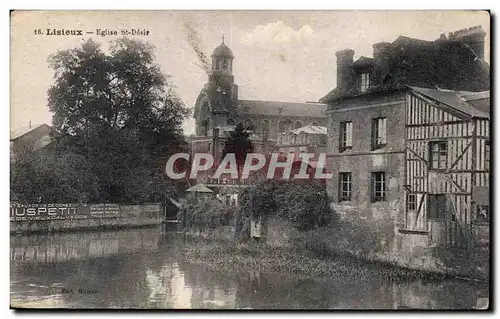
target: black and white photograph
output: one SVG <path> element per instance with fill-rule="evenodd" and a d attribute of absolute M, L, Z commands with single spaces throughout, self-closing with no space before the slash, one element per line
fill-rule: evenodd
<path fill-rule="evenodd" d="M 491 212 L 492 154 L 490 150 L 491 122 L 491 11 L 485 10 L 49 10 L 10 10 L 10 246 L 10 308 L 17 312 L 45 309 L 90 310 L 290 310 L 491 311 Z"/>

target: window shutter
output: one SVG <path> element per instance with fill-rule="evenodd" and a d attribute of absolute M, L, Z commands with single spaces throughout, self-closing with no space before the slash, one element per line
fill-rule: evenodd
<path fill-rule="evenodd" d="M 352 147 L 352 122 L 348 122 L 346 126 L 346 146 Z"/>
<path fill-rule="evenodd" d="M 375 202 L 375 175 L 373 172 L 371 175 L 371 201 L 372 203 Z"/>
<path fill-rule="evenodd" d="M 342 142 L 343 136 L 344 128 L 344 124 L 345 123 L 341 122 L 339 124 L 339 139 L 338 137 L 339 145 L 339 152 L 342 152 L 343 150 L 343 140 Z"/>
<path fill-rule="evenodd" d="M 375 150 L 376 148 L 376 138 L 377 130 L 376 125 L 377 123 L 375 119 L 373 119 L 372 122 L 371 139 L 371 144 L 372 150 Z M 372 181 L 373 179 L 373 174 L 372 176 Z M 373 186 L 373 183 L 372 184 Z"/>
<path fill-rule="evenodd" d="M 383 118 L 379 120 L 380 126 L 380 138 L 381 144 L 386 144 L 386 127 L 387 119 L 385 118 Z"/>

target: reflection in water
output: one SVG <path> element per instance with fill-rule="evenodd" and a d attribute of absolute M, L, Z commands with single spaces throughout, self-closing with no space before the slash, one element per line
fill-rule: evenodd
<path fill-rule="evenodd" d="M 173 234 L 164 232 L 161 228 L 141 228 L 129 230 L 98 232 L 82 232 L 48 235 L 11 236 L 11 305 L 15 307 L 43 308 L 168 308 L 241 309 L 246 308 L 283 309 L 315 308 L 320 309 L 395 309 L 404 308 L 433 309 L 471 309 L 481 300 L 488 297 L 488 286 L 455 280 L 431 283 L 407 282 L 392 283 L 382 278 L 302 278 L 238 270 L 231 273 L 207 269 L 201 266 L 184 263 L 180 248 L 184 243 Z"/>

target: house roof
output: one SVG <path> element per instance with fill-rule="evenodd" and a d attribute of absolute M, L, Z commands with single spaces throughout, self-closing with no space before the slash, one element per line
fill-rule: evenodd
<path fill-rule="evenodd" d="M 472 101 L 477 100 L 490 98 L 490 91 L 488 90 L 489 91 L 475 92 L 465 92 L 459 95 L 461 96 L 461 97 L 467 101 Z"/>
<path fill-rule="evenodd" d="M 470 104 L 464 99 L 460 97 L 458 92 L 447 90 L 441 90 L 431 89 L 416 87 L 409 87 L 413 90 L 427 97 L 440 102 L 456 110 L 474 117 L 480 117 L 489 118 L 489 114 L 483 111 L 476 108 Z"/>
<path fill-rule="evenodd" d="M 361 56 L 359 59 L 354 62 L 353 63 L 353 67 L 356 68 L 360 67 L 369 66 L 373 64 L 373 58 L 365 57 L 366 56 Z"/>
<path fill-rule="evenodd" d="M 269 101 L 247 100 L 238 100 L 238 107 L 240 108 L 240 112 L 248 114 L 256 114 L 280 116 L 297 116 L 323 118 L 326 116 L 326 110 L 327 106 L 325 104 L 317 103 L 299 103 L 291 102 Z M 248 107 L 247 111 L 244 109 Z"/>
<path fill-rule="evenodd" d="M 211 190 L 203 184 L 201 183 L 200 183 L 193 186 L 186 190 L 186 192 L 199 193 L 213 193 L 213 191 Z"/>
<path fill-rule="evenodd" d="M 10 134 L 10 140 L 12 141 L 33 131 L 43 126 L 48 126 L 46 127 L 51 128 L 50 126 L 44 123 L 43 124 L 33 125 L 35 126 L 28 125 L 11 129 Z"/>
<path fill-rule="evenodd" d="M 384 67 L 376 70 L 378 82 L 363 94 L 386 91 L 403 88 L 408 85 L 426 88 L 444 88 L 459 91 L 470 91 L 474 92 L 488 90 L 490 86 L 489 64 L 477 57 L 475 52 L 467 45 L 454 40 L 445 40 L 427 41 L 401 36 L 390 44 L 387 54 L 387 62 Z M 357 90 L 353 70 L 351 83 L 344 88 L 336 88 L 319 100 L 324 103 L 339 99 L 360 95 Z"/>
<path fill-rule="evenodd" d="M 308 125 L 291 131 L 292 134 L 297 134 L 304 133 L 309 134 L 326 135 L 327 133 L 327 128 L 323 126 L 318 126 Z"/>

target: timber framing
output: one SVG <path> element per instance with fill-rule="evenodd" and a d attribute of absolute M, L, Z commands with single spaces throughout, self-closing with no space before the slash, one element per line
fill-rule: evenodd
<path fill-rule="evenodd" d="M 468 114 L 417 92 L 410 90 L 407 94 L 405 109 L 405 165 L 404 169 L 405 179 L 404 185 L 406 193 L 415 195 L 419 208 L 411 212 L 405 204 L 405 226 L 400 233 L 405 234 L 412 234 L 429 235 L 430 245 L 442 245 L 469 248 L 472 244 L 472 224 L 475 219 L 475 208 L 472 196 L 473 186 L 489 186 L 489 168 L 485 163 L 485 156 L 486 142 L 489 138 L 489 119 Z M 440 150 L 439 160 L 445 159 L 445 169 L 431 169 L 431 142 L 437 141 L 445 142 L 446 149 Z M 444 218 L 438 219 L 429 219 L 428 213 L 430 209 L 436 209 L 434 196 L 428 195 L 444 195 L 446 199 Z M 435 96 L 439 96 L 438 90 Z"/>

